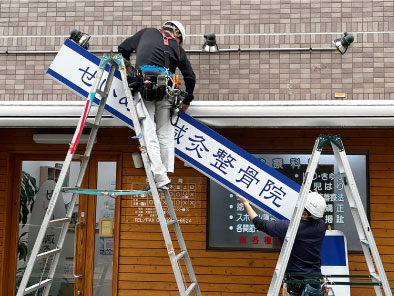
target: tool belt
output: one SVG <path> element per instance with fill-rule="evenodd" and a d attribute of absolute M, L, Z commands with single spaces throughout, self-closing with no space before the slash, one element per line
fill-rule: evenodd
<path fill-rule="evenodd" d="M 323 296 L 327 295 L 327 294 L 323 292 L 321 286 L 317 284 L 307 284 L 302 295 L 303 296 Z"/>
<path fill-rule="evenodd" d="M 287 292 L 291 295 L 297 296 L 301 296 L 305 288 L 305 284 L 299 284 L 291 283 L 287 283 Z"/>
<path fill-rule="evenodd" d="M 286 275 L 285 280 L 285 281 L 287 284 L 287 292 L 291 295 L 297 296 L 301 296 L 305 288 L 306 284 L 304 282 L 303 284 L 304 277 L 302 276 L 298 276 Z"/>
<path fill-rule="evenodd" d="M 326 293 L 322 291 L 322 287 L 321 285 L 317 280 L 317 278 L 310 278 L 302 276 L 287 275 L 285 278 L 285 282 L 287 283 L 287 291 L 290 295 L 299 296 L 323 296 L 327 295 Z M 308 282 L 310 280 L 314 282 Z"/>
<path fill-rule="evenodd" d="M 140 89 L 140 92 L 143 99 L 149 101 L 159 101 L 163 100 L 166 95 L 166 73 L 160 70 L 151 69 L 145 70 L 143 66 L 141 69 L 142 73 L 142 77 L 143 83 Z"/>

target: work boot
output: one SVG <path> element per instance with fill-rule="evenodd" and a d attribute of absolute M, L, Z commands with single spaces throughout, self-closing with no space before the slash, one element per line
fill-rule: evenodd
<path fill-rule="evenodd" d="M 150 191 L 150 186 L 148 183 L 146 186 L 141 189 L 141 191 Z"/>
<path fill-rule="evenodd" d="M 156 186 L 158 191 L 162 191 L 169 190 L 169 185 L 170 183 L 163 184 L 157 183 L 156 182 Z M 140 190 L 144 191 L 150 191 L 150 185 L 148 184 L 142 189 Z"/>

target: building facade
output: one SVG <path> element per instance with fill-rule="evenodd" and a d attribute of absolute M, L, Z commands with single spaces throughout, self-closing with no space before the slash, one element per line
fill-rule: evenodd
<path fill-rule="evenodd" d="M 282 0 L 272 1 L 107 1 L 4 1 L 0 4 L 0 295 L 12 295 L 26 264 L 26 260 L 68 147 L 68 135 L 72 134 L 85 100 L 44 74 L 73 27 L 92 35 L 89 50 L 97 55 L 117 48 L 121 41 L 143 27 L 160 27 L 166 20 L 179 20 L 186 26 L 187 34 L 184 46 L 197 76 L 195 99 L 188 113 L 252 154 L 298 155 L 311 153 L 316 137 L 322 134 L 341 134 L 348 155 L 365 155 L 364 181 L 366 210 L 391 288 L 394 288 L 394 196 L 393 153 L 394 135 L 392 117 L 394 105 L 394 21 L 394 2 L 385 0 L 325 1 Z M 179 295 L 160 229 L 149 196 L 115 198 L 82 195 L 69 231 L 52 295 L 101 295 L 163 295 Z M 235 246 L 214 247 L 212 241 L 212 201 L 215 197 L 210 179 L 177 159 L 171 189 L 183 233 L 203 295 L 253 295 L 267 292 L 278 256 L 278 250 Z M 140 189 L 146 182 L 143 170 L 137 168 L 132 155 L 139 150 L 136 142 L 130 139 L 134 132 L 107 115 L 100 130 L 83 186 L 87 188 Z M 349 247 L 349 268 L 351 274 L 368 274 L 363 254 Z M 355 41 L 344 55 L 338 54 L 331 41 L 342 36 L 344 32 L 353 33 Z M 213 54 L 202 53 L 203 35 L 215 31 L 220 52 Z M 373 295 L 373 288 L 354 286 L 351 294 Z M 62 215 L 69 201 L 69 196 L 63 195 L 64 204 L 56 205 L 56 215 Z M 59 232 L 55 229 L 46 238 L 44 246 L 51 247 Z M 79 164 L 72 164 L 67 180 L 71 184 L 75 179 Z M 40 278 L 40 272 L 35 269 L 35 277 Z M 74 280 L 73 274 L 82 276 Z"/>

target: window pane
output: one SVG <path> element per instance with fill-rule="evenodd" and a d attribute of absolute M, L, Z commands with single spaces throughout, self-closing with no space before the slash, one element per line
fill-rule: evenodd
<path fill-rule="evenodd" d="M 112 273 L 113 251 L 113 243 L 114 239 L 113 235 L 113 231 L 115 216 L 115 199 L 108 196 L 97 196 L 96 215 L 95 251 L 94 270 L 93 293 L 95 295 L 101 295 L 110 296 L 112 293 Z M 104 190 L 116 190 L 116 162 L 98 162 L 98 171 L 97 188 Z M 101 226 L 101 233 L 100 230 L 100 224 Z"/>

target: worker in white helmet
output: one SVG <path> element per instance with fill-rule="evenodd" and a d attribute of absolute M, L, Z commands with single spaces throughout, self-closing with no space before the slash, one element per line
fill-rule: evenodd
<path fill-rule="evenodd" d="M 157 82 L 157 76 L 164 73 L 174 74 L 178 67 L 184 79 L 187 94 L 180 105 L 180 109 L 185 112 L 188 108 L 190 103 L 193 99 L 193 93 L 196 81 L 195 74 L 182 46 L 185 40 L 186 35 L 184 26 L 178 21 L 168 21 L 163 24 L 162 29 L 146 28 L 139 31 L 134 35 L 126 39 L 119 45 L 118 50 L 122 55 L 126 62 L 129 62 L 132 52 L 136 52 L 136 68 L 142 70 L 144 83 L 138 89 L 140 92 L 144 104 L 137 105 L 137 112 L 139 116 L 149 157 L 151 162 L 152 171 L 158 188 L 166 189 L 170 181 L 167 174 L 174 172 L 174 127 L 171 122 L 173 103 L 174 98 L 166 95 L 165 88 L 158 87 Z"/>
<path fill-rule="evenodd" d="M 321 249 L 326 230 L 326 225 L 323 218 L 326 207 L 325 199 L 318 192 L 310 192 L 307 197 L 305 208 L 302 215 L 301 220 L 285 273 L 300 274 L 321 275 Z M 241 201 L 257 230 L 262 231 L 273 237 L 278 237 L 282 243 L 286 234 L 290 221 L 286 220 L 264 220 L 260 218 L 245 198 L 237 194 L 238 199 Z M 289 284 L 283 285 L 283 296 L 289 296 L 309 295 L 307 294 L 302 294 L 305 289 L 305 284 Z M 302 279 L 302 277 L 297 279 Z"/>

